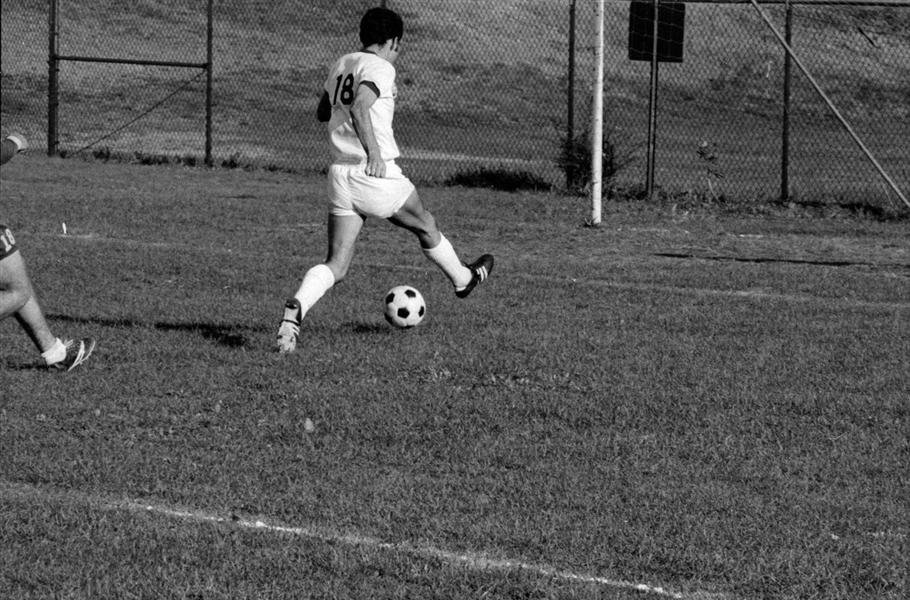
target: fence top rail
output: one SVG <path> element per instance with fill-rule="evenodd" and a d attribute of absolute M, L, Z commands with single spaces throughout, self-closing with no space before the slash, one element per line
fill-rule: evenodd
<path fill-rule="evenodd" d="M 126 64 L 148 66 L 180 67 L 193 68 L 208 68 L 208 63 L 197 63 L 173 61 L 142 60 L 138 59 L 128 59 L 97 57 L 74 56 L 60 55 L 51 55 L 52 60 L 60 61 Z"/>
<path fill-rule="evenodd" d="M 910 9 L 910 0 L 757 0 L 760 5 L 782 5 L 786 4 L 795 5 L 859 6 L 882 7 L 900 7 Z M 677 2 L 687 4 L 751 4 L 753 0 L 659 0 L 663 2 Z M 652 0 L 605 0 L 609 3 L 649 2 Z"/>

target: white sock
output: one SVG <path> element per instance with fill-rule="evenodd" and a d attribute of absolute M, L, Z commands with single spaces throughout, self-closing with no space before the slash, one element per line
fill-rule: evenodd
<path fill-rule="evenodd" d="M 47 365 L 51 365 L 61 361 L 66 357 L 66 347 L 62 341 L 58 338 L 56 338 L 55 343 L 51 348 L 41 354 L 42 357 Z"/>
<path fill-rule="evenodd" d="M 334 285 L 335 281 L 334 275 L 330 268 L 324 264 L 319 264 L 308 270 L 304 277 L 300 287 L 294 297 L 301 303 L 301 318 L 305 315 L 310 308 Z"/>
<path fill-rule="evenodd" d="M 469 284 L 472 276 L 470 270 L 462 264 L 452 245 L 445 237 L 441 235 L 441 241 L 436 247 L 428 249 L 424 248 L 423 252 L 428 259 L 439 267 L 451 281 L 457 290 L 463 288 Z"/>

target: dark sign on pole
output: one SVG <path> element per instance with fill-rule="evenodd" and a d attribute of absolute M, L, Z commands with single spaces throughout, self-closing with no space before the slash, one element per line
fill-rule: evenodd
<path fill-rule="evenodd" d="M 683 59 L 685 4 L 680 2 L 660 0 L 658 12 L 658 23 L 657 60 L 661 62 L 682 63 Z M 651 61 L 652 56 L 653 38 L 654 3 L 646 0 L 636 0 L 630 3 L 629 32 L 629 59 L 639 61 Z"/>

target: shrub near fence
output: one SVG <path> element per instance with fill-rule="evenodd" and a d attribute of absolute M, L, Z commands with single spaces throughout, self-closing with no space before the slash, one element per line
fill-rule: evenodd
<path fill-rule="evenodd" d="M 404 52 L 399 62 L 399 107 L 395 126 L 405 151 L 402 162 L 415 179 L 436 182 L 477 167 L 528 171 L 560 187 L 566 180 L 557 163 L 569 125 L 570 97 L 574 97 L 574 132 L 582 137 L 589 121 L 593 78 L 594 0 L 457 0 L 389 0 L 385 3 L 403 14 L 406 24 Z M 660 65 L 656 126 L 655 182 L 665 193 L 713 196 L 742 200 L 771 200 L 780 196 L 784 65 L 784 50 L 750 3 L 705 1 L 686 3 L 684 62 Z M 322 129 L 313 116 L 325 70 L 334 57 L 357 46 L 356 26 L 367 2 L 320 0 L 308 3 L 219 0 L 214 5 L 214 61 L 213 150 L 216 164 L 242 164 L 302 171 L 321 171 L 326 161 Z M 792 46 L 905 195 L 910 181 L 910 3 L 843 4 L 792 2 Z M 161 66 L 60 62 L 59 151 L 64 154 L 124 155 L 200 162 L 205 148 L 205 76 L 191 70 Z M 57 2 L 60 54 L 164 61 L 205 62 L 206 0 L 140 0 L 136 2 L 53 0 Z M 897 199 L 802 75 L 794 67 L 790 116 L 790 190 L 797 200 L 855 202 L 897 207 Z M 644 182 L 648 123 L 650 64 L 628 60 L 629 1 L 605 0 L 605 134 L 622 168 L 608 184 L 633 189 Z M 8 0 L 2 3 L 2 128 L 22 130 L 39 148 L 47 142 L 48 3 Z M 786 7 L 780 1 L 759 3 L 780 29 L 784 28 Z M 575 29 L 574 87 L 569 95 L 571 33 Z"/>

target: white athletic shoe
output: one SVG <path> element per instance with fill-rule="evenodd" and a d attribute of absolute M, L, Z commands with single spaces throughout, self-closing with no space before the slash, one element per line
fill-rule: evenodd
<path fill-rule="evenodd" d="M 91 338 L 85 338 L 77 341 L 69 340 L 62 342 L 66 348 L 66 355 L 62 360 L 48 365 L 59 370 L 70 371 L 83 363 L 91 356 L 97 342 Z"/>
<path fill-rule="evenodd" d="M 277 337 L 277 344 L 279 353 L 289 353 L 295 350 L 300 330 L 301 316 L 301 307 L 299 301 L 295 298 L 291 298 L 286 301 L 284 316 L 279 326 Z"/>

